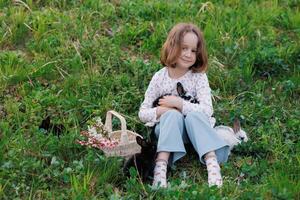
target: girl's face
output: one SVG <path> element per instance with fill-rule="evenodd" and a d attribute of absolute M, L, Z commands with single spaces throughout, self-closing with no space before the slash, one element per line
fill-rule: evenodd
<path fill-rule="evenodd" d="M 184 69 L 189 69 L 196 61 L 197 46 L 198 42 L 198 38 L 196 34 L 192 32 L 189 32 L 184 35 L 183 40 L 181 46 L 181 52 L 179 57 L 176 62 L 176 67 L 178 67 Z"/>

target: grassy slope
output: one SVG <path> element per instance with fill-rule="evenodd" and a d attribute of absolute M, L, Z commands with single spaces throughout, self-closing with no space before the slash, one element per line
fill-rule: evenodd
<path fill-rule="evenodd" d="M 267 199 L 276 198 L 285 199 L 300 198 L 300 147 L 299 140 L 300 120 L 299 86 L 300 52 L 300 1 L 243 1 L 231 0 L 203 3 L 191 0 L 183 1 L 180 5 L 156 1 L 102 1 L 86 0 L 81 3 L 77 1 L 16 1 L 0 0 L 0 192 L 0 197 L 9 199 L 14 197 L 39 199 L 52 198 L 117 198 L 121 196 L 125 198 L 176 198 L 203 199 L 224 197 L 243 199 Z M 230 124 L 235 115 L 242 119 L 242 125 L 249 134 L 252 141 L 237 148 L 222 169 L 225 184 L 221 190 L 209 189 L 206 183 L 206 171 L 199 163 L 196 156 L 189 156 L 181 161 L 169 179 L 172 186 L 169 190 L 154 192 L 146 185 L 141 185 L 136 178 L 125 179 L 120 172 L 121 159 L 105 159 L 99 150 L 83 148 L 74 142 L 79 136 L 79 131 L 86 128 L 86 121 L 95 116 L 104 117 L 107 109 L 114 109 L 127 115 L 128 128 L 147 136 L 148 131 L 138 120 L 137 113 L 146 88 L 154 72 L 159 69 L 159 51 L 167 33 L 174 24 L 183 21 L 190 21 L 200 26 L 204 32 L 210 57 L 209 79 L 215 99 L 214 105 L 217 124 Z M 45 137 L 37 127 L 48 113 L 55 123 L 63 123 L 68 129 L 61 139 L 51 136 Z M 193 160 L 187 163 L 185 159 Z"/>

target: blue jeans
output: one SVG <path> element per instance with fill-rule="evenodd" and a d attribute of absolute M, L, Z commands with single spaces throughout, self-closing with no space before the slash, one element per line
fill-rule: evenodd
<path fill-rule="evenodd" d="M 200 112 L 190 112 L 185 116 L 177 110 L 171 110 L 166 112 L 161 116 L 160 121 L 155 128 L 155 134 L 158 139 L 157 148 L 157 152 L 171 152 L 169 160 L 169 163 L 173 164 L 187 153 L 184 144 L 190 141 L 198 154 L 201 163 L 205 164 L 204 157 L 205 154 L 212 151 L 215 151 L 217 157 L 218 163 L 226 162 L 228 158 L 229 146 L 225 141 L 218 137 L 215 131 L 211 126 L 209 120 L 207 116 Z"/>

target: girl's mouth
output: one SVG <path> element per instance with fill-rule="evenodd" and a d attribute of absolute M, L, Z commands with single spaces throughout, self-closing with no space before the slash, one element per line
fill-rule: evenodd
<path fill-rule="evenodd" d="M 192 62 L 193 61 L 182 59 L 183 62 L 188 63 Z"/>

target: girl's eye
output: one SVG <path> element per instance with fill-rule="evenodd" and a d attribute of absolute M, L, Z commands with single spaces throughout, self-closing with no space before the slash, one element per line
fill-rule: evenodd
<path fill-rule="evenodd" d="M 198 52 L 196 50 L 192 50 L 193 54 L 194 53 Z"/>

